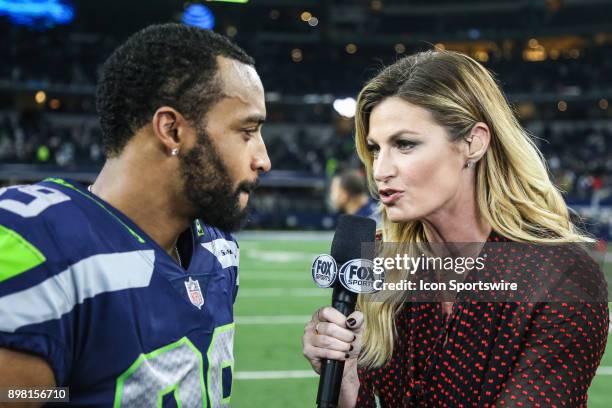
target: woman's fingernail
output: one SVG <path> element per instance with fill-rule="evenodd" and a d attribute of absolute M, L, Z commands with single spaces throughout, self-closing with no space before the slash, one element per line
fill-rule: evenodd
<path fill-rule="evenodd" d="M 354 318 L 350 318 L 348 319 L 347 319 L 346 323 L 347 325 L 353 327 L 351 326 L 355 325 L 356 321 Z"/>
<path fill-rule="evenodd" d="M 351 343 L 349 351 L 352 351 L 354 347 L 353 346 Z"/>
<path fill-rule="evenodd" d="M 345 355 L 345 358 L 349 359 L 347 358 L 349 358 L 349 354 L 347 352 Z"/>

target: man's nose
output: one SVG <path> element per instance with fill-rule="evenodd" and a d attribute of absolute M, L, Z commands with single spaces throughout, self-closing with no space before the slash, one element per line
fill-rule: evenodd
<path fill-rule="evenodd" d="M 271 167 L 271 162 L 269 157 L 267 151 L 264 141 L 260 138 L 259 142 L 257 145 L 256 151 L 252 161 L 252 165 L 251 166 L 252 170 L 259 172 L 266 172 L 270 171 Z"/>

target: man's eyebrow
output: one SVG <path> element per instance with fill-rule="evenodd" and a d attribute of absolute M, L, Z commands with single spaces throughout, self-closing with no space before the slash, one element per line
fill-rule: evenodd
<path fill-rule="evenodd" d="M 261 125 L 265 123 L 266 119 L 264 116 L 258 115 L 251 115 L 241 120 L 242 123 L 251 123 L 259 125 Z"/>

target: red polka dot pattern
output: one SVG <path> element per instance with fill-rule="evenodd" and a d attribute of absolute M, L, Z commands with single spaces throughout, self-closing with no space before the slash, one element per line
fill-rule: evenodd
<path fill-rule="evenodd" d="M 570 301 L 531 302 L 492 302 L 458 301 L 454 303 L 450 317 L 446 319 L 440 302 L 406 303 L 396 318 L 397 333 L 392 359 L 382 368 L 371 370 L 359 369 L 360 387 L 356 407 L 587 407 L 587 392 L 604 352 L 609 328 L 609 314 L 607 302 Z M 544 256 L 538 252 L 515 263 L 522 279 L 529 281 L 529 271 L 544 263 L 552 270 L 563 269 L 565 275 L 593 276 L 581 281 L 606 288 L 601 272 L 585 253 L 565 250 Z M 510 242 L 492 232 L 488 242 Z M 496 263 L 505 269 L 510 262 L 497 258 Z"/>

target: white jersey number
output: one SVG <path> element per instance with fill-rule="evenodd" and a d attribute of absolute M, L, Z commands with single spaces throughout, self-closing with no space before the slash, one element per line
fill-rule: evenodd
<path fill-rule="evenodd" d="M 230 391 L 224 392 L 223 385 L 223 370 L 229 367 L 233 378 L 233 368 L 234 364 L 233 355 L 234 323 L 228 325 L 216 328 L 207 355 L 209 364 L 209 368 L 207 376 L 208 392 L 209 397 L 212 407 L 229 407 Z M 229 394 L 224 399 L 224 394 Z"/>
<path fill-rule="evenodd" d="M 185 337 L 176 342 L 147 354 L 142 354 L 132 365 L 129 369 L 118 378 L 115 395 L 114 408 L 129 407 L 143 407 L 162 406 L 162 402 L 165 396 L 171 394 L 178 406 L 185 408 L 206 407 L 208 399 L 211 408 L 224 407 L 229 407 L 230 396 L 228 391 L 224 393 L 223 387 L 223 368 L 228 367 L 233 370 L 233 347 L 234 323 L 216 328 L 207 355 L 209 368 L 206 376 L 207 388 L 204 383 L 203 361 L 202 353 Z"/>
<path fill-rule="evenodd" d="M 70 197 L 58 190 L 51 188 L 38 185 L 26 185 L 22 186 L 13 186 L 0 189 L 0 197 L 10 189 L 15 189 L 33 198 L 26 203 L 12 199 L 6 199 L 0 200 L 0 208 L 4 209 L 26 218 L 35 217 L 49 207 L 62 202 L 70 200 Z"/>

